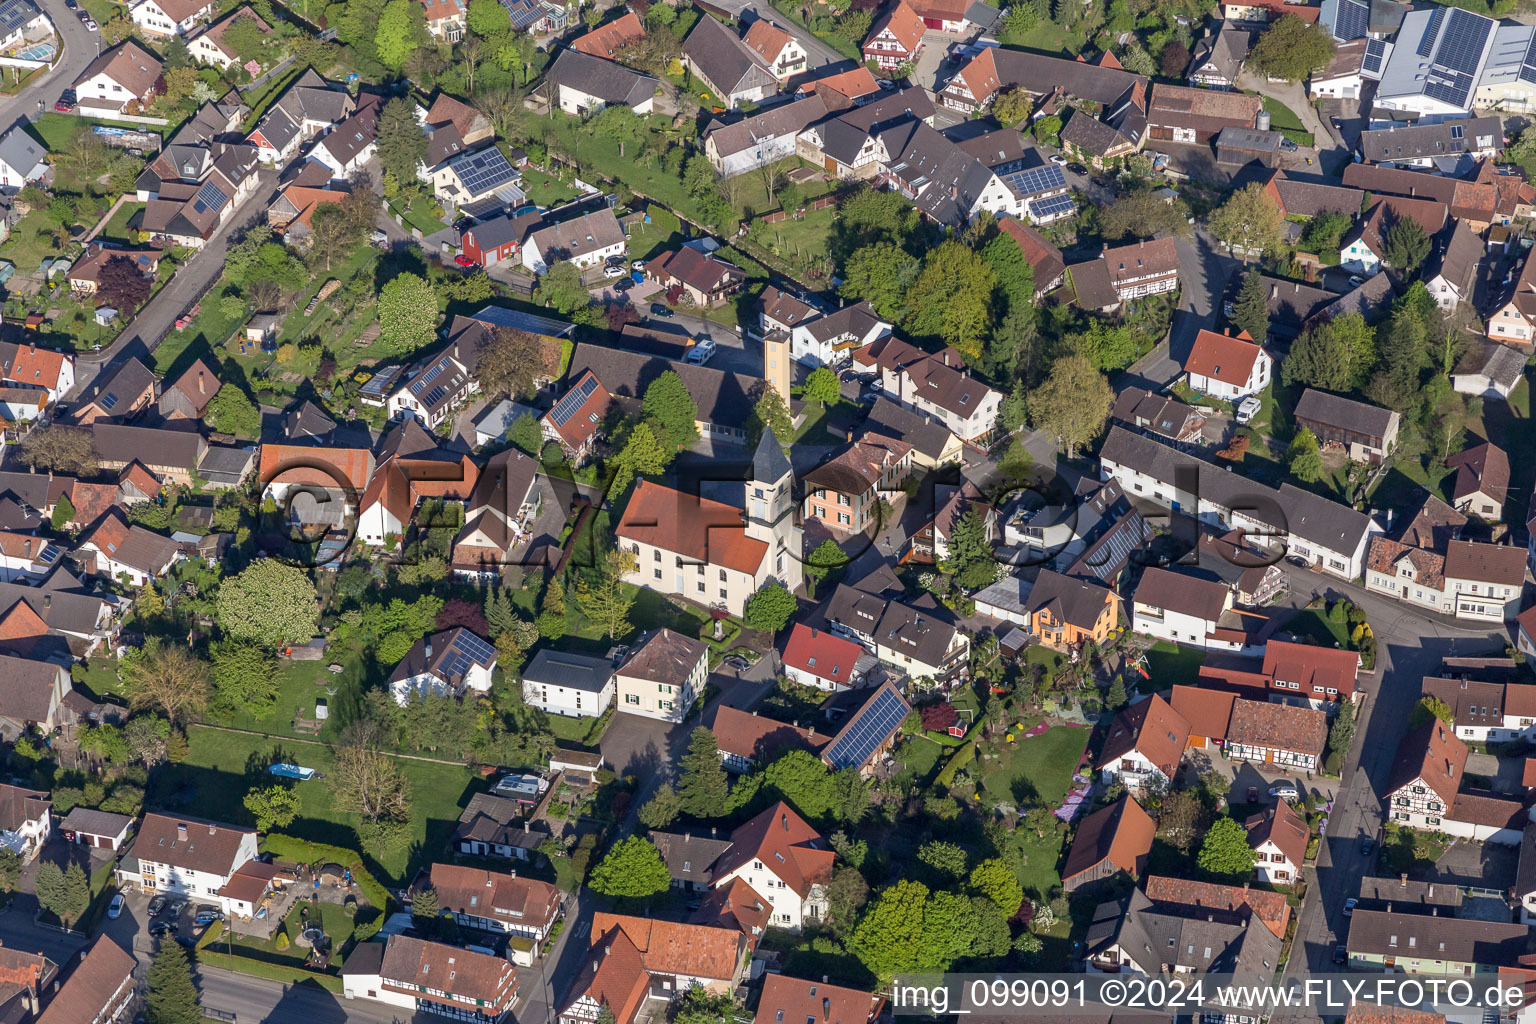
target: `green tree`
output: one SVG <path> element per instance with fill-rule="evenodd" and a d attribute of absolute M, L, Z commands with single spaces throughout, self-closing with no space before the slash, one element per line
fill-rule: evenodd
<path fill-rule="evenodd" d="M 1446 702 L 1430 694 L 1422 697 L 1414 707 L 1410 719 L 1410 725 L 1415 728 L 1436 719 L 1454 726 L 1455 714 Z"/>
<path fill-rule="evenodd" d="M 1289 471 L 1300 480 L 1307 483 L 1315 483 L 1322 479 L 1326 471 L 1321 457 L 1317 437 L 1307 428 L 1303 427 L 1296 434 L 1289 445 L 1287 453 Z"/>
<path fill-rule="evenodd" d="M 881 241 L 856 249 L 845 261 L 839 295 L 848 300 L 867 300 L 877 315 L 893 324 L 906 319 L 908 292 L 922 270 L 922 262 L 892 242 Z"/>
<path fill-rule="evenodd" d="M 627 616 L 637 597 L 637 590 L 625 581 L 625 576 L 638 570 L 635 555 L 625 549 L 617 548 L 606 553 L 599 579 L 593 584 L 584 577 L 579 578 L 576 585 L 576 604 L 583 614 L 601 629 L 604 636 L 614 640 L 632 630 Z"/>
<path fill-rule="evenodd" d="M 591 126 L 597 133 L 618 143 L 620 159 L 624 159 L 626 143 L 639 141 L 646 133 L 646 126 L 627 104 L 618 104 L 605 107 L 591 122 Z"/>
<path fill-rule="evenodd" d="M 955 523 L 950 537 L 946 571 L 950 572 L 961 587 L 971 589 L 984 586 L 992 582 L 998 565 L 987 538 L 985 524 L 975 503 L 966 508 Z"/>
<path fill-rule="evenodd" d="M 817 586 L 830 573 L 847 565 L 850 560 L 834 540 L 827 538 L 807 558 L 803 567 L 805 574 L 812 582 L 812 587 Z"/>
<path fill-rule="evenodd" d="M 675 450 L 689 446 L 698 438 L 697 423 L 699 412 L 697 405 L 678 373 L 672 370 L 666 370 L 647 386 L 642 403 L 645 418 L 653 425 L 657 439 Z"/>
<path fill-rule="evenodd" d="M 793 439 L 794 431 L 791 413 L 782 396 L 774 388 L 765 388 L 755 404 L 749 427 L 749 432 L 753 445 L 759 440 L 764 430 L 770 430 L 787 455 L 789 448 L 788 439 Z"/>
<path fill-rule="evenodd" d="M 960 242 L 947 241 L 930 251 L 919 274 L 907 294 L 908 315 L 906 326 L 914 334 L 938 338 L 952 345 L 967 362 L 980 358 L 983 338 L 990 325 L 994 275 L 989 265 L 976 253 Z"/>
<path fill-rule="evenodd" d="M 1122 196 L 1099 212 L 1099 224 L 1102 236 L 1107 240 L 1119 240 L 1127 238 L 1146 238 L 1177 233 L 1188 233 L 1191 229 L 1187 222 L 1188 208 L 1180 198 L 1169 202 L 1157 196 L 1148 188 L 1139 188 Z"/>
<path fill-rule="evenodd" d="M 650 829 L 659 831 L 668 828 L 682 813 L 682 801 L 672 783 L 663 783 L 650 800 L 640 807 L 637 816 L 641 823 Z"/>
<path fill-rule="evenodd" d="M 1279 206 L 1266 192 L 1262 184 L 1252 183 L 1230 195 L 1226 202 L 1209 216 L 1209 229 L 1219 241 L 1245 260 L 1258 255 L 1275 253 L 1281 248 L 1283 215 Z"/>
<path fill-rule="evenodd" d="M 175 941 L 161 941 L 146 974 L 146 991 L 144 999 L 145 1024 L 202 1024 L 205 1019 L 186 950 Z"/>
<path fill-rule="evenodd" d="M 260 411 L 244 392 L 233 384 L 224 383 L 209 403 L 205 417 L 212 429 L 244 439 L 257 439 L 260 435 Z"/>
<path fill-rule="evenodd" d="M 1386 232 L 1384 258 L 1388 265 L 1408 274 L 1418 267 L 1429 254 L 1431 243 L 1429 236 L 1421 224 L 1410 216 L 1400 216 L 1392 223 Z"/>
<path fill-rule="evenodd" d="M 1197 859 L 1198 867 L 1207 874 L 1228 882 L 1235 882 L 1248 879 L 1253 871 L 1254 852 L 1248 843 L 1246 832 L 1238 822 L 1226 816 L 1216 819 L 1206 834 Z"/>
<path fill-rule="evenodd" d="M 1030 91 L 1016 86 L 1009 86 L 998 91 L 993 102 L 992 113 L 995 119 L 1007 127 L 1021 124 L 1033 111 L 1036 101 Z"/>
<path fill-rule="evenodd" d="M 494 38 L 508 32 L 512 29 L 510 17 L 505 7 L 495 0 L 470 0 L 467 13 L 467 24 L 470 30 L 480 36 L 487 38 Z"/>
<path fill-rule="evenodd" d="M 582 281 L 580 270 L 568 261 L 562 261 L 550 267 L 540 279 L 534 298 L 540 303 L 568 316 L 590 304 L 591 294 Z"/>
<path fill-rule="evenodd" d="M 831 813 L 835 796 L 832 777 L 824 763 L 814 755 L 804 750 L 794 750 L 777 757 L 764 771 L 764 784 L 793 806 L 797 812 L 809 819 L 822 819 Z"/>
<path fill-rule="evenodd" d="M 1117 674 L 1112 683 L 1106 696 L 1105 705 L 1110 710 L 1117 711 L 1126 705 L 1128 698 L 1123 676 Z"/>
<path fill-rule="evenodd" d="M 543 446 L 543 436 L 537 420 L 531 414 L 522 413 L 507 430 L 507 439 L 512 445 L 530 456 L 539 456 Z"/>
<path fill-rule="evenodd" d="M 285 640 L 306 642 L 314 636 L 318 615 L 318 602 L 313 582 L 303 570 L 274 559 L 264 559 L 252 563 L 235 576 L 225 579 L 219 589 L 216 607 L 219 626 L 231 639 L 261 643 L 275 648 Z"/>
<path fill-rule="evenodd" d="M 51 524 L 56 531 L 62 531 L 66 525 L 73 521 L 77 513 L 67 493 L 61 493 L 57 499 L 51 519 Z"/>
<path fill-rule="evenodd" d="M 427 139 L 415 117 L 415 102 L 403 97 L 398 97 L 388 101 L 381 110 L 377 127 L 377 151 L 382 170 L 399 182 L 413 182 L 417 180 L 419 167 L 427 155 Z M 395 5 L 409 0 L 394 0 Z"/>
<path fill-rule="evenodd" d="M 220 642 L 214 646 L 211 664 L 211 676 L 214 689 L 212 704 L 222 714 L 244 713 L 260 719 L 271 714 L 276 705 L 280 682 L 278 666 L 270 648 L 242 642 Z"/>
<path fill-rule="evenodd" d="M 1037 141 L 1045 146 L 1060 147 L 1060 133 L 1063 126 L 1063 120 L 1057 115 L 1047 115 L 1036 120 L 1033 125 L 1033 132 Z"/>
<path fill-rule="evenodd" d="M 540 612 L 536 623 L 541 637 L 548 639 L 560 639 L 567 634 L 567 611 L 564 593 L 564 585 L 560 576 L 556 574 L 549 577 L 541 602 Z"/>
<path fill-rule="evenodd" d="M 1157 74 L 1157 67 L 1149 53 L 1142 46 L 1133 42 L 1124 47 L 1119 58 L 1124 68 L 1134 74 L 1144 75 L 1150 78 Z"/>
<path fill-rule="evenodd" d="M 1250 52 L 1247 62 L 1248 67 L 1266 76 L 1293 82 L 1303 81 L 1326 66 L 1334 56 L 1335 46 L 1327 31 L 1314 24 L 1309 24 L 1294 15 L 1285 15 L 1263 32 Z"/>
<path fill-rule="evenodd" d="M 64 879 L 63 870 L 56 864 L 50 861 L 45 861 L 39 865 L 34 877 L 34 893 L 40 905 L 52 913 L 54 907 L 63 905 Z"/>
<path fill-rule="evenodd" d="M 675 456 L 676 450 L 665 445 L 658 438 L 650 423 L 641 422 L 632 429 L 623 446 L 613 460 L 617 474 L 612 486 L 612 493 L 622 493 L 632 477 L 640 475 L 657 475 L 664 472 Z"/>
<path fill-rule="evenodd" d="M 1352 218 L 1340 212 L 1328 211 L 1313 216 L 1308 223 L 1300 239 L 1300 247 L 1303 251 L 1315 254 L 1338 253 L 1344 236 L 1353 224 Z"/>
<path fill-rule="evenodd" d="M 980 249 L 980 256 L 993 273 L 995 286 L 1005 299 L 1010 310 L 1029 307 L 1034 296 L 1034 281 L 1033 268 L 1028 258 L 1012 235 L 1004 231 L 1000 231 Z"/>
<path fill-rule="evenodd" d="M 1014 870 L 1006 861 L 999 858 L 991 858 L 980 862 L 970 871 L 969 882 L 971 889 L 991 900 L 1001 909 L 1006 916 L 1011 917 L 1019 910 L 1024 898 L 1024 893 Z"/>
<path fill-rule="evenodd" d="M 1043 384 L 1030 393 L 1028 402 L 1032 420 L 1037 428 L 1049 432 L 1057 441 L 1069 459 L 1075 457 L 1078 450 L 1090 443 L 1102 432 L 1114 400 L 1114 393 L 1106 377 L 1083 355 L 1068 355 L 1057 359 Z"/>
<path fill-rule="evenodd" d="M 1262 346 L 1268 339 L 1269 319 L 1268 301 L 1262 276 L 1256 272 L 1251 272 L 1245 276 L 1237 299 L 1233 322 L 1240 330 L 1245 332 L 1256 342 Z"/>
<path fill-rule="evenodd" d="M 976 937 L 975 911 L 969 899 L 959 894 L 931 891 L 919 882 L 904 879 L 884 890 L 869 907 L 848 941 L 848 949 L 879 979 L 888 979 L 897 972 L 916 971 L 947 971 L 956 960 L 970 953 Z"/>
<path fill-rule="evenodd" d="M 1353 701 L 1340 701 L 1338 709 L 1329 727 L 1328 738 L 1328 753 L 1324 769 L 1332 774 L 1338 774 L 1353 742 L 1356 730 L 1356 723 Z"/>
<path fill-rule="evenodd" d="M 656 847 L 649 840 L 636 836 L 629 836 L 615 844 L 592 872 L 588 880 L 588 887 L 600 894 L 614 898 L 638 900 L 666 891 L 670 885 L 670 874 Z"/>
<path fill-rule="evenodd" d="M 680 759 L 681 777 L 677 788 L 683 810 L 695 818 L 706 819 L 724 816 L 729 784 L 722 764 L 718 745 L 714 733 L 701 725 L 691 733 L 688 749 Z"/>
<path fill-rule="evenodd" d="M 1306 384 L 1318 389 L 1341 392 L 1359 389 L 1367 381 L 1376 361 L 1375 331 L 1358 312 L 1309 326 L 1297 339 L 1280 366 L 1283 385 Z M 1417 391 L 1416 369 L 1413 385 Z"/>
<path fill-rule="evenodd" d="M 439 896 L 436 890 L 429 885 L 411 892 L 410 910 L 412 918 L 417 921 L 426 923 L 430 928 L 435 928 L 437 920 L 441 913 Z"/>
<path fill-rule="evenodd" d="M 802 397 L 806 400 L 826 403 L 837 402 L 841 396 L 841 386 L 836 373 L 827 367 L 818 367 L 807 376 Z"/>
<path fill-rule="evenodd" d="M 748 628 L 776 633 L 781 630 L 798 609 L 798 604 L 794 596 L 781 583 L 767 583 L 747 600 L 743 619 Z"/>
<path fill-rule="evenodd" d="M 968 868 L 966 851 L 963 847 L 951 842 L 932 840 L 919 847 L 917 854 L 917 860 L 929 868 L 943 879 L 943 884 L 949 884 L 954 881 L 965 877 Z"/>
<path fill-rule="evenodd" d="M 390 355 L 406 355 L 429 346 L 434 342 L 439 319 L 436 296 L 428 281 L 412 273 L 400 273 L 385 284 L 378 298 L 378 318 L 380 329 L 380 340 Z M 407 3 L 411 0 L 394 0 L 398 3 Z"/>
<path fill-rule="evenodd" d="M 295 789 L 278 783 L 250 790 L 245 796 L 243 802 L 246 809 L 253 817 L 258 831 L 265 832 L 285 828 L 293 822 L 300 811 L 302 802 Z"/>
<path fill-rule="evenodd" d="M 185 720 L 207 708 L 209 698 L 209 681 L 207 665 L 188 648 L 168 643 L 158 637 L 152 637 L 124 660 L 119 672 L 128 694 L 130 705 L 136 709 L 152 709 L 164 714 L 169 721 Z"/>
<path fill-rule="evenodd" d="M 23 865 L 19 854 L 7 847 L 0 849 L 0 891 L 8 893 L 15 890 Z"/>

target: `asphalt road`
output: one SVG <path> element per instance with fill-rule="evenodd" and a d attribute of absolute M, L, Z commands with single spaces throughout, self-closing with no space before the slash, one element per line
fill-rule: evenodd
<path fill-rule="evenodd" d="M 62 43 L 62 55 L 52 70 L 33 80 L 17 94 L 0 99 L 0 124 L 10 125 L 19 119 L 38 113 L 38 102 L 42 101 L 45 109 L 51 109 L 64 88 L 68 87 L 100 52 L 101 36 L 86 29 L 75 13 L 70 11 L 61 0 L 38 0 L 38 4 L 50 18 Z"/>
<path fill-rule="evenodd" d="M 210 966 L 202 966 L 198 971 L 203 1008 L 234 1014 L 239 1024 L 258 1022 L 274 1024 L 303 1021 L 307 1024 L 342 1024 L 349 1021 L 358 1024 L 394 1024 L 415 1019 L 418 1015 L 406 1010 L 367 1000 L 348 1000 L 315 984 L 288 985 Z"/>

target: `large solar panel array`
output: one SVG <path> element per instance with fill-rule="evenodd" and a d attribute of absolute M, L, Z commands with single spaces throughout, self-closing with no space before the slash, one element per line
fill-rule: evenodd
<path fill-rule="evenodd" d="M 1424 94 L 1455 107 L 1466 108 L 1493 22 L 1460 9 L 1450 9 L 1445 19 L 1445 26 L 1434 52 L 1434 56 L 1424 89 Z M 1439 15 L 1447 9 L 1438 7 L 1433 14 Z"/>
<path fill-rule="evenodd" d="M 449 676 L 460 676 L 466 674 L 473 664 L 492 664 L 495 660 L 495 651 L 481 639 L 468 631 L 461 629 L 449 647 L 450 658 L 444 663 L 444 669 Z"/>
<path fill-rule="evenodd" d="M 517 329 L 548 337 L 564 337 L 574 330 L 574 324 L 498 306 L 487 306 L 472 315 L 472 319 L 499 326 Z"/>
<path fill-rule="evenodd" d="M 217 211 L 227 203 L 228 199 L 224 192 L 211 182 L 204 184 L 198 192 L 195 207 L 200 212 L 206 209 Z"/>
<path fill-rule="evenodd" d="M 1068 187 L 1064 172 L 1059 166 L 1049 164 L 1044 166 L 1007 174 L 1003 179 L 1015 193 L 1026 196 L 1040 193 L 1054 189 L 1064 189 Z"/>
<path fill-rule="evenodd" d="M 555 405 L 549 414 L 554 426 L 561 427 L 575 414 L 596 389 L 598 382 L 595 376 L 588 372 L 577 387 L 561 398 Z"/>
<path fill-rule="evenodd" d="M 835 770 L 862 765 L 874 751 L 900 724 L 911 709 L 895 690 L 883 689 L 868 706 L 858 713 L 854 722 L 828 751 L 826 756 Z"/>
<path fill-rule="evenodd" d="M 1340 0 L 1333 26 L 1333 36 L 1342 41 L 1348 41 L 1364 37 L 1368 34 L 1369 16 L 1369 4 L 1363 0 Z"/>
<path fill-rule="evenodd" d="M 516 179 L 519 174 L 502 153 L 493 147 L 455 163 L 455 170 L 464 186 L 472 196 L 482 195 Z"/>
<path fill-rule="evenodd" d="M 1534 32 L 1519 73 L 1519 78 L 1527 82 L 1536 83 L 1536 34 Z"/>
<path fill-rule="evenodd" d="M 1432 11 L 1416 52 L 1422 57 L 1429 57 L 1433 49 L 1446 11 L 1445 7 L 1436 7 Z"/>
<path fill-rule="evenodd" d="M 1367 42 L 1366 52 L 1363 59 L 1362 67 L 1363 71 L 1374 74 L 1379 75 L 1386 56 L 1386 44 L 1384 40 L 1372 39 Z"/>
<path fill-rule="evenodd" d="M 1069 195 L 1061 195 L 1047 198 L 1030 205 L 1031 212 L 1036 219 L 1045 220 L 1069 214 L 1075 209 L 1073 201 Z"/>

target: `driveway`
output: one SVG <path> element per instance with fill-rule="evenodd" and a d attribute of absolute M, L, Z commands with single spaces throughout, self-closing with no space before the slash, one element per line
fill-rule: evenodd
<path fill-rule="evenodd" d="M 1191 233 L 1176 237 L 1176 246 L 1179 258 L 1181 295 L 1179 305 L 1174 314 L 1169 336 L 1130 368 L 1130 382 L 1155 391 L 1161 390 L 1179 377 L 1199 330 L 1214 328 L 1225 292 L 1232 277 L 1243 269 L 1243 263 L 1222 250 L 1214 238 L 1202 226 Z"/>
<path fill-rule="evenodd" d="M 1238 88 L 1253 91 L 1278 101 L 1296 114 L 1307 131 L 1313 134 L 1319 163 L 1324 173 L 1334 175 L 1342 173 L 1341 168 L 1350 158 L 1337 133 L 1319 118 L 1300 83 L 1292 82 L 1271 82 L 1267 78 L 1245 69 L 1239 76 L 1236 84 Z"/>

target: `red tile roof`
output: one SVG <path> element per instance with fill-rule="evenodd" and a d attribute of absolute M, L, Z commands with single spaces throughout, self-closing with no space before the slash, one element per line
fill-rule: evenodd
<path fill-rule="evenodd" d="M 634 493 L 616 530 L 618 538 L 647 544 L 709 564 L 756 575 L 768 551 L 768 543 L 746 536 L 742 511 L 732 506 L 684 493 L 644 479 Z"/>
<path fill-rule="evenodd" d="M 683 975 L 712 980 L 735 980 L 741 965 L 745 940 L 743 934 L 734 930 L 601 912 L 593 915 L 591 934 L 594 947 L 617 930 L 627 936 L 639 953 L 642 964 L 649 973 Z"/>
<path fill-rule="evenodd" d="M 803 898 L 809 894 L 813 884 L 826 882 L 830 877 L 835 856 L 824 838 L 786 803 L 782 800 L 731 832 L 731 848 L 716 862 L 715 878 L 723 878 L 751 861 L 762 861 L 792 890 Z"/>
<path fill-rule="evenodd" d="M 1359 659 L 1357 652 L 1270 639 L 1266 644 L 1262 672 L 1272 680 L 1277 679 L 1301 684 L 1304 692 L 1311 686 L 1337 689 L 1339 695 L 1346 696 L 1355 693 Z"/>
<path fill-rule="evenodd" d="M 1283 893 L 1254 889 L 1247 886 L 1236 886 L 1151 875 L 1146 880 L 1144 890 L 1146 897 L 1155 903 L 1170 904 L 1184 908 L 1213 909 L 1235 912 L 1247 911 L 1274 934 L 1283 940 L 1290 915 L 1290 907 Z"/>
<path fill-rule="evenodd" d="M 1117 760 L 1134 751 L 1138 752 L 1170 778 L 1175 776 L 1190 735 L 1190 724 L 1160 696 L 1154 695 L 1123 710 L 1114 719 L 1098 762 L 1099 769 L 1111 768 Z"/>
<path fill-rule="evenodd" d="M 792 41 L 792 37 L 787 31 L 760 16 L 749 28 L 742 40 L 747 47 L 770 65 L 775 61 L 784 47 Z"/>
<path fill-rule="evenodd" d="M 645 38 L 644 28 L 634 12 L 626 12 L 623 16 L 586 33 L 569 44 L 571 48 L 598 58 L 612 59 L 620 49 Z"/>
<path fill-rule="evenodd" d="M 784 651 L 783 664 L 828 680 L 836 684 L 848 685 L 854 665 L 865 653 L 862 646 L 823 630 L 818 630 L 803 623 L 796 623 Z"/>
<path fill-rule="evenodd" d="M 1187 372 L 1237 386 L 1246 385 L 1263 350 L 1245 331 L 1233 336 L 1202 329 L 1198 333 L 1184 368 Z"/>
<path fill-rule="evenodd" d="M 1249 845 L 1255 849 L 1267 842 L 1272 842 L 1291 863 L 1299 869 L 1305 860 L 1306 850 L 1310 836 L 1310 830 L 1305 821 L 1283 800 L 1265 810 L 1262 815 L 1256 815 L 1246 823 Z"/>
<path fill-rule="evenodd" d="M 1108 860 L 1117 870 L 1136 875 L 1144 868 L 1156 831 L 1156 822 L 1127 793 L 1114 803 L 1089 815 L 1079 823 L 1061 874 L 1063 882 L 1071 886 L 1072 880 Z"/>
<path fill-rule="evenodd" d="M 828 984 L 824 981 L 804 980 L 780 974 L 766 974 L 753 1024 L 799 1024 L 803 1021 L 816 1021 L 822 1024 L 869 1024 L 879 1013 L 884 1003 L 883 997 L 873 993 Z"/>
<path fill-rule="evenodd" d="M 894 7 L 877 19 L 871 29 L 865 45 L 888 29 L 909 54 L 917 49 L 925 30 L 922 20 L 905 0 L 900 0 Z"/>
<path fill-rule="evenodd" d="M 615 1018 L 615 1024 L 630 1024 L 649 989 L 649 978 L 639 950 L 623 929 L 613 925 L 606 933 L 599 933 L 595 921 L 592 933 L 593 956 L 572 985 L 565 999 L 565 1006 L 573 1005 L 581 995 L 587 995 L 599 1004 L 608 1006 Z"/>
<path fill-rule="evenodd" d="M 372 452 L 363 448 L 326 448 L 300 445 L 264 444 L 261 451 L 260 466 L 260 479 L 264 485 L 276 482 L 291 484 L 315 484 L 333 487 L 349 485 L 355 493 L 361 494 L 367 486 L 372 466 Z"/>
<path fill-rule="evenodd" d="M 1228 741 L 1254 747 L 1269 747 L 1322 758 L 1327 732 L 1327 714 L 1323 711 L 1312 708 L 1262 701 L 1239 699 L 1234 702 L 1227 735 Z"/>
<path fill-rule="evenodd" d="M 766 762 L 787 749 L 802 749 L 818 754 L 833 738 L 833 733 L 816 731 L 737 709 L 722 704 L 717 706 L 712 727 L 719 748 L 722 752 L 751 760 Z"/>
<path fill-rule="evenodd" d="M 1191 737 L 1198 736 L 1215 741 L 1225 740 L 1236 694 L 1193 686 L 1175 685 L 1172 689 L 1171 705 L 1174 711 L 1183 716 L 1188 723 Z"/>

